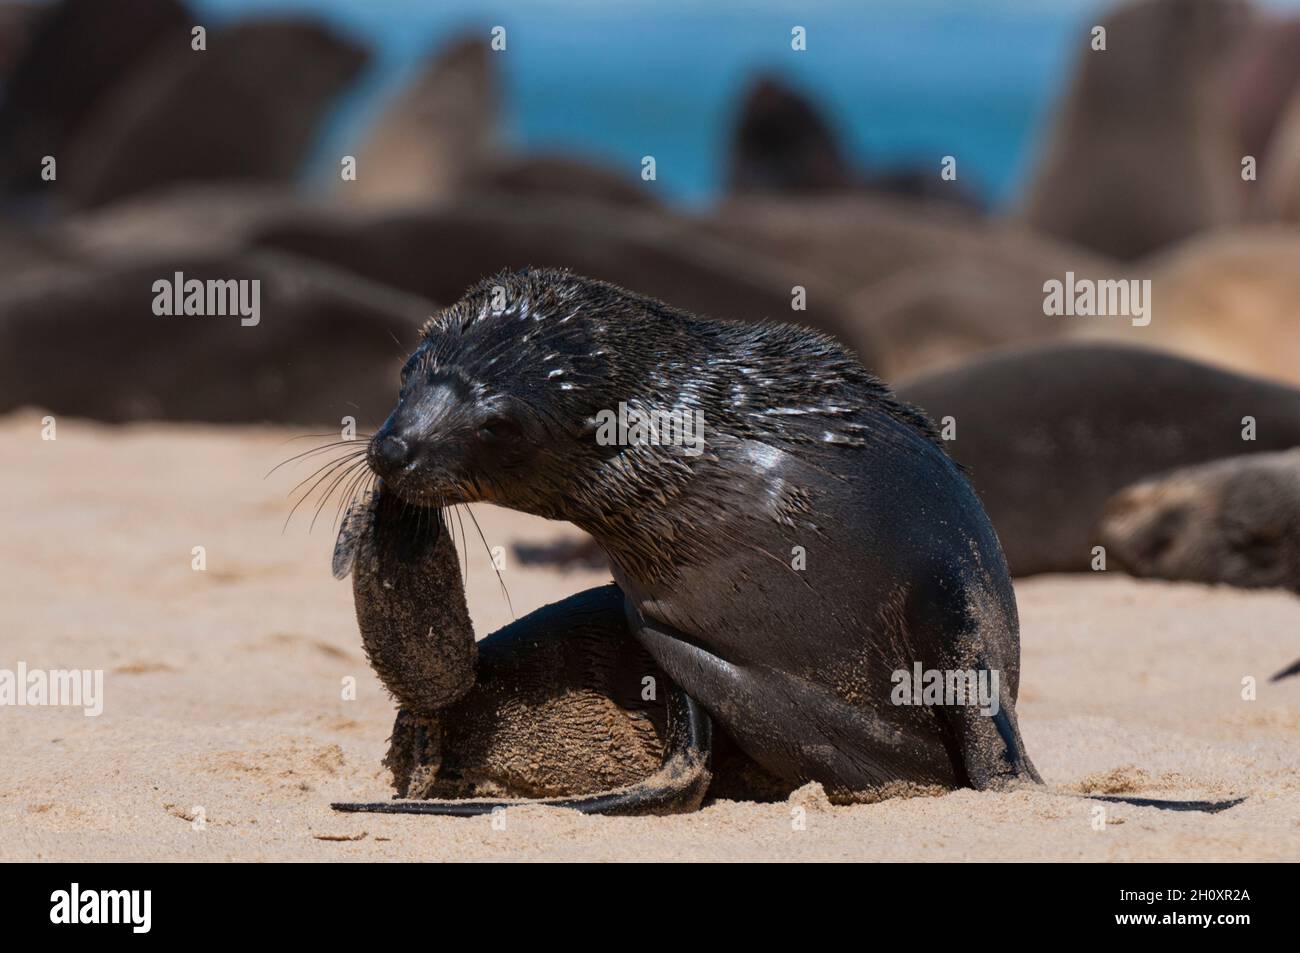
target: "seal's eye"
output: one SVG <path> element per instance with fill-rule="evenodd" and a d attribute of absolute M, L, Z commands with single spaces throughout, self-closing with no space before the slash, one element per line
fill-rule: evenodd
<path fill-rule="evenodd" d="M 486 442 L 506 442 L 516 440 L 521 434 L 521 429 L 515 422 L 503 417 L 492 417 L 482 422 L 479 426 L 477 433 L 479 439 Z"/>

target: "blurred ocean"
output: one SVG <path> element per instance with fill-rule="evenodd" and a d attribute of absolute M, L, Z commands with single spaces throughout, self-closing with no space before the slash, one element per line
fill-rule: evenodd
<path fill-rule="evenodd" d="M 192 0 L 214 22 L 238 15 L 287 10 L 313 11 L 368 42 L 375 54 L 370 69 L 330 120 L 317 151 L 316 176 L 334 175 L 338 158 L 363 130 L 370 110 L 393 92 L 427 52 L 462 30 L 506 25 L 508 48 L 500 59 L 506 86 L 509 143 L 527 148 L 563 148 L 602 158 L 639 175 L 641 156 L 655 155 L 659 186 L 679 202 L 702 203 L 715 196 L 723 171 L 726 141 L 738 99 L 755 70 L 776 70 L 821 103 L 862 165 L 933 165 L 945 155 L 957 156 L 959 178 L 995 205 L 1014 201 L 1033 158 L 1040 129 L 1078 51 L 1087 47 L 1087 29 L 1109 4 L 1092 0 L 874 0 L 781 3 L 762 0 L 513 0 L 507 3 L 452 0 Z M 808 51 L 792 52 L 789 32 L 796 23 L 808 30 Z"/>

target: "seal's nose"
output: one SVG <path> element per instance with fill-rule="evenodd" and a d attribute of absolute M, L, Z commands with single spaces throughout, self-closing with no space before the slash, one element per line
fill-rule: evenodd
<path fill-rule="evenodd" d="M 382 477 L 390 477 L 406 466 L 410 458 L 410 448 L 407 442 L 397 435 L 389 433 L 380 437 L 371 443 L 368 455 L 370 467 Z"/>

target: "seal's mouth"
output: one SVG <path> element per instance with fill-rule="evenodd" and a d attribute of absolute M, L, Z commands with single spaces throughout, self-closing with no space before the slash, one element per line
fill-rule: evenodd
<path fill-rule="evenodd" d="M 380 479 L 385 489 L 403 502 L 424 507 L 443 507 L 478 501 L 479 496 L 428 459 L 428 453 L 414 452 L 402 438 L 380 431 L 371 441 L 367 451 L 367 465 Z"/>
<path fill-rule="evenodd" d="M 444 495 L 431 492 L 425 489 L 415 480 L 390 477 L 382 477 L 382 485 L 385 491 L 392 493 L 395 497 L 406 503 L 423 507 L 440 507 L 454 503 L 459 501 L 447 499 Z"/>

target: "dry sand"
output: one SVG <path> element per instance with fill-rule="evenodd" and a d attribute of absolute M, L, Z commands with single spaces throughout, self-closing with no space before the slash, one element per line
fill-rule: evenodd
<path fill-rule="evenodd" d="M 0 707 L 0 860 L 432 860 L 436 859 L 827 860 L 1300 860 L 1300 677 L 1271 685 L 1266 677 L 1300 656 L 1300 600 L 1292 595 L 1137 581 L 1114 575 L 1041 578 L 1018 583 L 1024 657 L 1020 721 L 1028 749 L 1050 786 L 1170 797 L 1248 796 L 1247 803 L 1212 817 L 1109 804 L 1100 831 L 1092 823 L 1098 803 L 1038 790 L 1001 794 L 964 792 L 833 809 L 807 789 L 794 795 L 800 805 L 720 803 L 685 817 L 612 819 L 541 808 L 511 809 L 501 830 L 485 819 L 335 815 L 330 800 L 387 798 L 388 782 L 380 764 L 394 708 L 362 658 L 348 585 L 331 579 L 329 509 L 312 534 L 301 516 L 282 534 L 288 489 L 309 470 L 262 474 L 306 443 L 284 444 L 289 432 L 264 428 L 147 426 L 116 428 L 60 419 L 55 442 L 40 439 L 40 416 L 27 412 L 0 419 L 4 480 L 0 582 L 0 668 L 102 668 L 106 707 L 99 718 L 68 708 Z M 505 577 L 517 614 L 608 578 L 598 571 L 562 574 L 508 565 Z M 470 550 L 469 602 L 480 635 L 510 620 L 486 552 Z M 573 529 L 481 506 L 477 511 L 489 544 L 551 540 Z M 191 570 L 191 549 L 206 546 L 207 571 Z M 1244 676 L 1258 680 L 1258 700 L 1241 699 Z M 357 700 L 340 697 L 346 676 L 357 678 Z"/>

